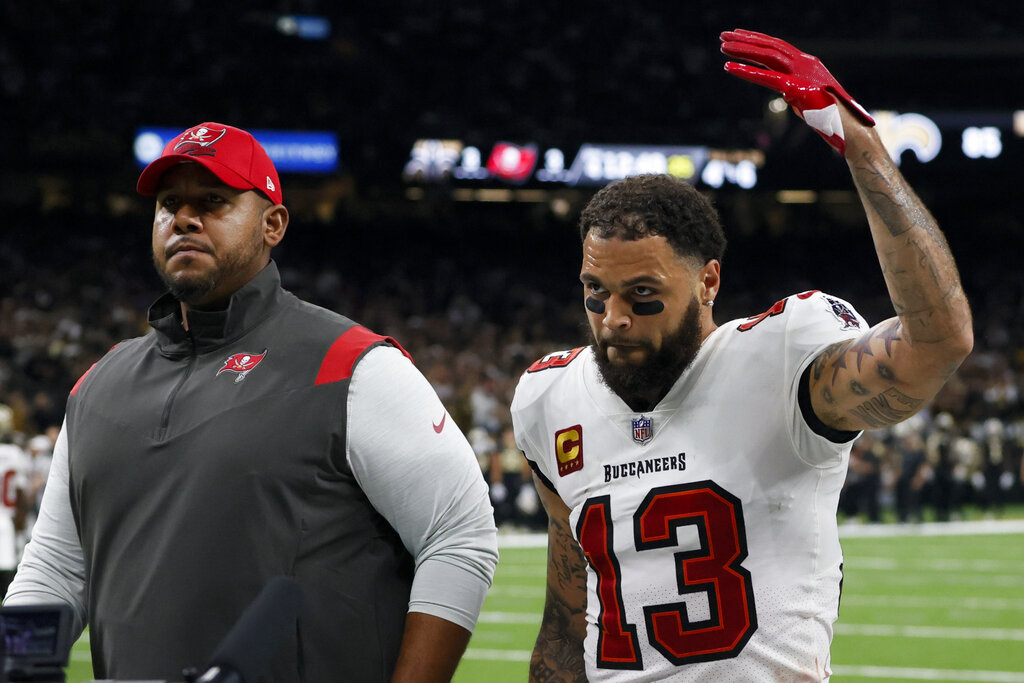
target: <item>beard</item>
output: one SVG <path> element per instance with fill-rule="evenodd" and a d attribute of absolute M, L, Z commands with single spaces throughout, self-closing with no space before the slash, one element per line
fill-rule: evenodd
<path fill-rule="evenodd" d="M 214 268 L 200 275 L 176 278 L 157 266 L 157 271 L 161 279 L 174 298 L 191 306 L 195 306 L 205 298 L 213 289 L 220 278 L 220 268 Z"/>
<path fill-rule="evenodd" d="M 222 254 L 215 252 L 211 253 L 214 263 L 209 269 L 196 273 L 169 273 L 165 262 L 161 264 L 154 255 L 154 267 L 164 284 L 175 299 L 195 308 L 199 308 L 210 293 L 226 279 L 233 278 L 250 267 L 251 262 L 258 257 L 263 245 L 261 236 L 256 235 L 252 240 L 235 247 L 235 251 Z"/>
<path fill-rule="evenodd" d="M 594 355 L 602 382 L 632 408 L 643 405 L 645 409 L 650 409 L 667 394 L 670 388 L 695 359 L 701 344 L 700 305 L 695 296 L 691 301 L 679 326 L 664 338 L 660 349 L 656 350 L 649 340 L 629 341 L 634 344 L 639 343 L 646 351 L 644 360 L 638 364 L 615 364 L 609 359 L 608 348 L 617 338 L 595 340 L 596 351 Z"/>

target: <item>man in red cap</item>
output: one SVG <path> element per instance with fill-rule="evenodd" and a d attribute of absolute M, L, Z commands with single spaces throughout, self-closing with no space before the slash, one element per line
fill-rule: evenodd
<path fill-rule="evenodd" d="M 248 132 L 224 124 L 204 123 L 190 129 L 168 142 L 161 156 L 146 167 L 138 179 L 137 188 L 141 195 L 157 195 L 158 204 L 153 233 L 153 254 L 157 272 L 185 310 L 188 305 L 207 307 L 222 305 L 235 291 L 248 282 L 270 262 L 270 249 L 282 239 L 288 223 L 288 211 L 283 205 L 279 179 L 274 165 L 262 147 Z M 178 186 L 203 192 L 221 185 L 233 195 L 231 203 L 220 201 L 218 213 L 227 221 L 204 221 L 204 236 L 177 229 Z M 240 225 L 254 225 L 256 221 L 266 221 L 267 229 L 248 234 Z"/>
<path fill-rule="evenodd" d="M 139 193 L 155 196 L 152 259 L 169 291 L 150 308 L 151 335 L 122 342 L 93 366 L 71 391 L 37 525 L 6 602 L 12 604 L 64 602 L 72 606 L 78 633 L 88 622 L 95 677 L 180 680 L 183 668 L 228 662 L 248 682 L 261 674 L 254 663 L 263 652 L 229 652 L 211 663 L 210 655 L 246 639 L 221 640 L 263 587 L 281 575 L 293 579 L 303 596 L 298 622 L 247 624 L 250 642 L 267 642 L 273 632 L 285 634 L 266 675 L 273 681 L 449 681 L 480 612 L 498 558 L 493 513 L 473 451 L 428 383 L 397 343 L 282 290 L 270 250 L 283 239 L 289 221 L 277 172 L 266 152 L 247 131 L 205 122 L 176 136 L 138 178 Z M 280 593 L 263 613 L 286 614 L 294 609 Z"/>

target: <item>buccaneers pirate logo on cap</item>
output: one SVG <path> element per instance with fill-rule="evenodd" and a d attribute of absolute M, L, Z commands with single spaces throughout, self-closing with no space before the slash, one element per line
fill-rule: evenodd
<path fill-rule="evenodd" d="M 264 358 L 267 354 L 267 348 L 260 354 L 238 353 L 230 356 L 216 374 L 218 376 L 225 372 L 231 372 L 236 373 L 235 383 L 240 383 L 246 378 L 247 374 L 253 370 Z"/>
<path fill-rule="evenodd" d="M 174 152 L 192 155 L 206 155 L 213 156 L 217 151 L 211 146 L 226 134 L 226 129 L 213 129 L 203 126 L 199 126 L 184 133 L 174 147 Z"/>

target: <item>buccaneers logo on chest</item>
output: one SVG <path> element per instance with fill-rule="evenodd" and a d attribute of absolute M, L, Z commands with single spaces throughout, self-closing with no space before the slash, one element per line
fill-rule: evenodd
<path fill-rule="evenodd" d="M 250 372 L 255 369 L 266 356 L 268 351 L 266 348 L 262 353 L 258 354 L 246 353 L 237 353 L 227 358 L 223 365 L 216 374 L 218 376 L 225 372 L 230 372 L 235 374 L 235 383 L 239 383 L 243 381 Z"/>

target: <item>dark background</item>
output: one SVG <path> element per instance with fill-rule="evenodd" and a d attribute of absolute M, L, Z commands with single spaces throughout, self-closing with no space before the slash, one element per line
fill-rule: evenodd
<path fill-rule="evenodd" d="M 901 167 L 945 229 L 975 309 L 979 358 L 1019 385 L 1023 333 L 1020 271 L 1023 139 L 1010 129 L 1011 113 L 1024 105 L 1024 6 L 1020 3 L 850 3 L 610 2 L 570 3 L 485 2 L 170 2 L 6 2 L 0 9 L 0 205 L 4 214 L 0 292 L 6 311 L 0 335 L 6 392 L 48 392 L 57 415 L 70 381 L 116 339 L 145 330 L 139 318 L 161 290 L 148 261 L 151 201 L 136 196 L 132 140 L 139 126 L 187 127 L 206 120 L 250 128 L 329 131 L 338 135 L 342 168 L 329 176 L 286 174 L 281 180 L 293 220 L 286 241 L 275 253 L 290 289 L 403 340 L 426 371 L 450 372 L 460 352 L 475 349 L 476 365 L 513 379 L 536 352 L 581 343 L 576 215 L 594 187 L 550 193 L 550 200 L 495 203 L 461 201 L 455 183 L 428 186 L 416 195 L 401 176 L 414 140 L 435 137 L 559 146 L 570 156 L 582 142 L 710 146 L 763 151 L 766 160 L 754 189 L 704 187 L 721 211 L 730 241 L 716 313 L 719 321 L 758 313 L 783 296 L 811 287 L 851 300 L 873 323 L 892 313 L 846 164 L 793 114 L 771 117 L 765 107 L 775 94 L 724 74 L 717 34 L 739 26 L 778 35 L 818 57 L 866 108 L 925 113 L 942 124 L 943 152 L 927 165 L 904 153 Z M 963 127 L 1000 124 L 1004 151 L 998 159 L 968 160 L 958 149 Z M 324 15 L 332 25 L 327 39 L 313 42 L 282 33 L 277 22 L 287 13 Z M 66 318 L 85 330 L 73 352 L 53 351 L 53 325 Z M 44 312 L 47 330 L 32 342 L 13 319 Z M 817 189 L 817 202 L 781 204 L 777 191 Z"/>

